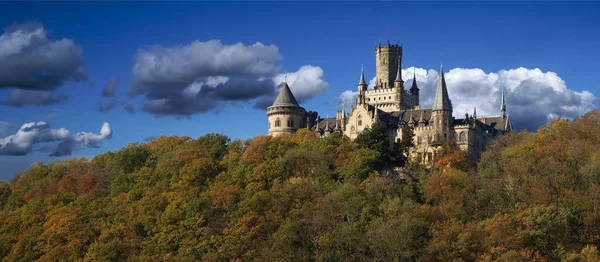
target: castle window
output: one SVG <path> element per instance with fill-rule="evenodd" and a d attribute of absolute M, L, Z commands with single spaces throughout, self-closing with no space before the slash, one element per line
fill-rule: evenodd
<path fill-rule="evenodd" d="M 391 99 L 391 96 L 389 96 L 389 99 Z"/>
<path fill-rule="evenodd" d="M 430 135 L 427 136 L 428 143 L 431 143 L 432 141 L 432 136 Z"/>
<path fill-rule="evenodd" d="M 268 123 L 268 127 L 270 130 L 271 127 L 270 120 Z"/>
<path fill-rule="evenodd" d="M 420 145 L 422 144 L 422 138 L 423 137 L 419 136 L 417 138 L 417 144 Z"/>
<path fill-rule="evenodd" d="M 280 119 L 276 119 L 275 123 L 275 127 L 280 127 L 281 123 L 280 124 Z"/>
<path fill-rule="evenodd" d="M 444 125 L 447 125 L 447 119 L 444 119 Z"/>
<path fill-rule="evenodd" d="M 427 154 L 427 161 L 430 162 L 432 161 L 432 154 L 433 153 L 429 152 Z"/>
<path fill-rule="evenodd" d="M 466 134 L 463 132 L 461 132 L 459 137 L 459 141 L 461 142 L 465 142 L 466 140 Z"/>
<path fill-rule="evenodd" d="M 362 116 L 360 115 L 358 115 L 357 119 L 358 117 L 358 126 L 362 126 Z"/>

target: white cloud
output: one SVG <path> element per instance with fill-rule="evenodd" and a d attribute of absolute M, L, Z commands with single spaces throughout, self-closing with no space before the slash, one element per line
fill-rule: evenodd
<path fill-rule="evenodd" d="M 588 91 L 577 91 L 568 88 L 565 82 L 555 72 L 544 72 L 539 69 L 530 69 L 520 68 L 487 73 L 480 69 L 455 68 L 445 72 L 446 81 L 450 98 L 453 104 L 455 117 L 463 117 L 467 111 L 471 115 L 475 106 L 479 116 L 488 115 L 496 115 L 500 114 L 501 88 L 503 81 L 505 86 L 505 98 L 508 112 L 514 124 L 517 129 L 526 128 L 534 132 L 539 126 L 556 117 L 571 118 L 575 117 L 593 109 L 597 107 L 597 98 Z M 410 67 L 402 71 L 406 89 L 411 87 L 414 69 L 420 91 L 420 103 L 423 108 L 431 108 L 439 75 L 437 70 Z"/>
<path fill-rule="evenodd" d="M 328 88 L 328 83 L 323 80 L 323 71 L 319 66 L 303 65 L 297 72 L 278 74 L 273 80 L 277 86 L 281 86 L 285 80 L 286 81 L 295 97 L 299 102 L 312 98 L 321 94 Z"/>
<path fill-rule="evenodd" d="M 278 47 L 274 45 L 264 45 L 260 42 L 250 45 L 239 43 L 231 45 L 224 45 L 218 40 L 210 40 L 205 42 L 196 41 L 184 46 L 170 47 L 155 46 L 149 49 L 140 49 L 136 57 L 136 62 L 133 68 L 133 85 L 129 91 L 130 95 L 143 94 L 147 100 L 141 109 L 155 115 L 188 116 L 197 113 L 203 113 L 225 105 L 230 102 L 234 103 L 240 101 L 256 101 L 255 107 L 262 107 L 269 103 L 268 100 L 275 97 L 277 84 L 287 75 L 288 81 L 298 100 L 304 100 L 321 93 L 327 88 L 328 84 L 322 80 L 323 70 L 319 67 L 308 65 L 301 67 L 297 72 L 281 75 L 279 63 L 281 59 Z"/>
<path fill-rule="evenodd" d="M 25 155 L 34 151 L 50 152 L 50 156 L 60 156 L 69 155 L 75 150 L 88 147 L 97 147 L 104 140 L 111 138 L 112 132 L 108 123 L 103 124 L 99 134 L 95 134 L 87 132 L 80 132 L 74 135 L 68 130 L 64 128 L 56 129 L 51 129 L 49 124 L 45 122 L 31 122 L 22 125 L 20 129 L 14 134 L 0 139 L 0 155 Z"/>

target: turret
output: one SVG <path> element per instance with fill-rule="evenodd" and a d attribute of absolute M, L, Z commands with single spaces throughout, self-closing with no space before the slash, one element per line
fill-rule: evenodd
<path fill-rule="evenodd" d="M 357 105 L 361 105 L 364 104 L 365 98 L 365 93 L 367 89 L 368 86 L 367 85 L 364 78 L 364 69 L 362 65 L 361 66 L 361 74 L 358 86 L 358 94 L 356 103 Z"/>
<path fill-rule="evenodd" d="M 434 129 L 436 133 L 435 140 L 440 141 L 451 138 L 452 136 L 453 123 L 452 122 L 452 106 L 451 101 L 449 98 L 445 79 L 442 65 L 440 65 L 440 74 L 437 87 L 433 106 L 432 115 L 434 122 Z"/>
<path fill-rule="evenodd" d="M 394 81 L 394 87 L 398 88 L 402 90 L 404 89 L 404 81 L 402 80 L 401 73 L 401 55 L 398 59 L 398 66 L 395 80 Z"/>
<path fill-rule="evenodd" d="M 416 78 L 416 71 L 414 68 L 413 73 L 413 82 L 411 87 L 409 91 L 410 91 L 410 93 L 418 97 L 419 95 L 419 91 L 420 91 L 417 85 Z"/>
<path fill-rule="evenodd" d="M 305 109 L 299 106 L 286 81 L 285 82 L 272 106 L 267 108 L 267 114 L 269 123 L 268 128 L 268 134 L 273 136 L 283 134 L 292 134 L 300 128 L 303 119 L 306 114 Z"/>

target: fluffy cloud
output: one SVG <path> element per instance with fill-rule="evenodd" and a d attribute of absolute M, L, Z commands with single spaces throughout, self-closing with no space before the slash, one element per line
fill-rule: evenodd
<path fill-rule="evenodd" d="M 60 40 L 50 40 L 47 32 L 41 24 L 21 24 L 8 27 L 0 37 L 0 88 L 16 88 L 5 104 L 19 106 L 34 104 L 46 104 L 58 102 L 62 99 L 53 99 L 52 91 L 57 89 L 67 81 L 74 81 L 79 82 L 88 80 L 83 68 L 84 62 L 81 47 L 75 45 L 73 41 L 65 38 Z M 23 94 L 31 91 L 46 91 L 36 94 L 37 99 L 23 100 Z"/>
<path fill-rule="evenodd" d="M 475 106 L 479 116 L 488 115 L 496 115 L 500 113 L 501 94 L 502 82 L 505 86 L 505 98 L 509 115 L 516 129 L 524 128 L 534 132 L 541 125 L 557 117 L 573 118 L 597 107 L 598 100 L 593 94 L 587 91 L 579 92 L 568 88 L 565 82 L 555 72 L 544 72 L 539 69 L 520 68 L 487 73 L 480 69 L 473 69 L 455 68 L 445 73 L 449 95 L 454 107 L 454 117 L 464 117 L 465 112 L 471 114 Z M 417 83 L 420 89 L 421 107 L 430 108 L 433 102 L 439 74 L 436 70 L 411 67 L 402 71 L 405 82 L 405 86 L 409 87 L 412 83 L 413 71 L 416 73 Z"/>
<path fill-rule="evenodd" d="M 323 80 L 324 72 L 319 66 L 305 65 L 295 72 L 279 74 L 273 78 L 273 82 L 275 83 L 276 87 L 271 94 L 262 97 L 255 103 L 255 108 L 260 109 L 265 109 L 272 105 L 278 94 L 280 89 L 283 85 L 284 81 L 287 81 L 288 85 L 297 101 L 300 103 L 323 93 L 328 87 L 328 83 Z"/>
<path fill-rule="evenodd" d="M 8 136 L 4 138 L 0 138 L 0 155 L 24 155 L 36 151 L 46 152 L 53 156 L 61 156 L 70 155 L 75 150 L 88 147 L 96 148 L 104 140 L 111 138 L 112 131 L 108 123 L 104 123 L 101 128 L 99 134 L 84 132 L 73 134 L 68 130 L 64 128 L 56 129 L 51 129 L 49 124 L 45 122 L 31 122 L 22 125 L 20 129 L 13 135 Z"/>
<path fill-rule="evenodd" d="M 120 81 L 116 79 L 110 79 L 112 80 L 108 81 L 102 91 L 102 96 L 109 97 L 114 96 L 116 92 L 116 88 L 120 83 Z"/>
<path fill-rule="evenodd" d="M 281 59 L 278 48 L 274 45 L 264 45 L 258 42 L 252 45 L 245 45 L 240 43 L 231 45 L 224 45 L 218 40 L 210 40 L 205 42 L 196 41 L 184 46 L 168 48 L 160 46 L 138 50 L 133 69 L 133 85 L 129 91 L 129 95 L 144 95 L 147 100 L 142 107 L 143 110 L 155 115 L 187 116 L 212 110 L 226 104 L 257 99 L 257 107 L 261 106 L 270 98 L 274 99 L 275 87 L 284 76 L 279 74 L 280 68 L 278 64 Z M 299 95 L 298 100 L 309 98 L 313 96 L 304 92 L 304 90 L 323 90 L 328 86 L 321 78 L 323 73 L 320 67 L 304 66 L 297 72 L 288 74 L 289 81 L 297 81 L 297 87 L 292 87 Z"/>

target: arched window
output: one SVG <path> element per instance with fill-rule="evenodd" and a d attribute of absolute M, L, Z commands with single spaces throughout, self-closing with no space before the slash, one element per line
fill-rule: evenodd
<path fill-rule="evenodd" d="M 288 119 L 287 122 L 287 127 L 293 127 L 293 119 Z"/>
<path fill-rule="evenodd" d="M 461 142 L 465 142 L 466 140 L 466 134 L 463 132 L 461 132 L 459 137 L 459 141 Z"/>
<path fill-rule="evenodd" d="M 357 119 L 358 117 L 358 126 L 362 126 L 362 116 L 360 115 L 358 115 Z"/>
<path fill-rule="evenodd" d="M 275 122 L 275 127 L 280 127 L 281 123 L 279 122 L 281 122 L 279 118 L 277 118 Z"/>

